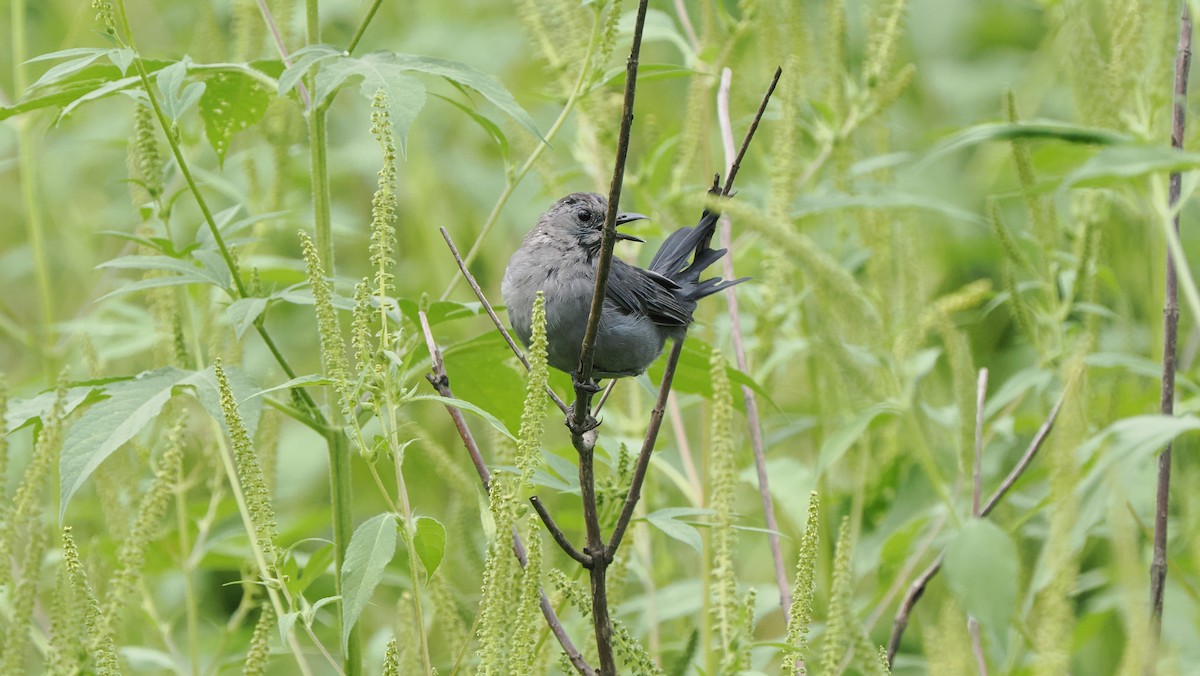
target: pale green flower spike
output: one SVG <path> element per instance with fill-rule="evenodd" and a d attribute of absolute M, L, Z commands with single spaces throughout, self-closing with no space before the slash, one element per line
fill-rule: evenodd
<path fill-rule="evenodd" d="M 401 672 L 397 641 L 394 637 L 389 640 L 387 644 L 383 669 L 384 676 L 400 676 Z"/>
<path fill-rule="evenodd" d="M 510 665 L 532 664 L 536 661 L 537 643 L 543 625 L 539 606 L 540 598 L 542 563 L 542 545 L 540 535 L 541 522 L 532 514 L 529 518 L 529 536 L 526 541 L 527 549 L 527 564 L 521 574 L 520 598 L 517 607 L 513 636 L 510 642 Z"/>
<path fill-rule="evenodd" d="M 843 517 L 835 549 L 830 603 L 821 661 L 821 673 L 834 673 L 852 643 L 854 631 L 851 604 L 851 596 L 853 587 L 852 548 L 849 517 Z"/>
<path fill-rule="evenodd" d="M 349 369 L 345 348 L 332 298 L 333 292 L 324 270 L 314 242 L 307 234 L 301 231 L 300 236 L 307 274 L 314 300 L 324 375 L 331 380 L 339 399 L 337 404 L 348 419 L 353 417 L 352 403 L 349 396 L 348 373 Z"/>
<path fill-rule="evenodd" d="M 267 673 L 266 669 L 270 656 L 270 644 L 276 619 L 274 611 L 270 603 L 264 602 L 261 606 L 260 615 L 254 630 L 243 668 L 243 676 L 262 676 Z"/>
<path fill-rule="evenodd" d="M 62 529 L 63 561 L 76 602 L 83 604 L 84 621 L 85 629 L 88 636 L 88 650 L 94 662 L 98 674 L 120 674 L 114 639 L 104 621 L 98 600 L 90 586 L 69 526 Z"/>
<path fill-rule="evenodd" d="M 122 624 L 123 612 L 131 601 L 139 598 L 146 549 L 152 539 L 158 532 L 182 466 L 184 426 L 182 420 L 174 425 L 169 433 L 169 444 L 163 455 L 152 486 L 142 497 L 138 504 L 133 526 L 128 537 L 118 550 L 118 567 L 110 583 L 103 611 L 104 621 L 112 634 L 117 634 Z"/>
<path fill-rule="evenodd" d="M 737 474 L 734 455 L 736 447 L 732 431 L 732 393 L 722 354 L 719 350 L 713 350 L 710 361 L 710 368 L 713 390 L 711 419 L 710 466 L 709 482 L 711 486 L 708 506 L 714 511 L 711 533 L 712 551 L 711 565 L 713 580 L 711 613 L 716 626 L 720 642 L 716 649 L 721 650 L 721 672 L 734 672 L 741 661 L 741 603 L 737 597 L 737 581 L 734 561 L 736 545 L 734 503 Z"/>
<path fill-rule="evenodd" d="M 264 480 L 262 470 L 250 439 L 243 423 L 226 375 L 218 358 L 213 365 L 218 384 L 221 406 L 232 443 L 236 468 L 245 497 L 250 520 L 255 530 L 255 538 L 268 567 L 273 569 L 278 559 L 276 544 L 277 535 L 276 518 L 269 493 Z M 271 575 L 269 571 L 260 571 L 264 575 Z"/>
<path fill-rule="evenodd" d="M 547 361 L 547 347 L 545 306 L 543 293 L 539 291 L 534 303 L 532 318 L 532 335 L 529 347 L 530 368 L 524 405 L 518 437 L 517 462 L 520 472 L 522 486 L 531 486 L 533 474 L 541 463 L 541 440 L 543 435 L 547 398 L 546 389 L 549 377 L 549 369 Z"/>
<path fill-rule="evenodd" d="M 392 287 L 393 276 L 390 271 L 394 264 L 394 254 L 396 246 L 395 223 L 397 207 L 395 165 L 396 159 L 396 142 L 394 128 L 390 118 L 390 107 L 386 91 L 380 88 L 375 94 L 372 103 L 372 133 L 380 145 L 383 152 L 383 165 L 378 174 L 377 188 L 372 200 L 371 246 L 371 262 L 375 269 L 375 293 L 381 300 L 381 310 L 387 306 L 383 303 Z"/>
<path fill-rule="evenodd" d="M 808 646 L 808 635 L 813 615 L 813 602 L 815 591 L 815 572 L 819 541 L 819 501 L 817 492 L 811 492 L 806 527 L 800 543 L 795 581 L 792 590 L 793 600 L 790 610 L 786 637 L 785 641 L 789 648 L 783 655 L 783 671 L 795 675 L 808 673 L 803 656 Z"/>

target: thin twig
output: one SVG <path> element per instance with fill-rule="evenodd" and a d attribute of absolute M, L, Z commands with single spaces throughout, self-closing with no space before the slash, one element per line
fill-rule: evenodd
<path fill-rule="evenodd" d="M 771 82 L 749 127 L 736 157 L 729 168 L 724 187 L 723 194 L 727 196 L 731 194 L 735 179 L 751 141 L 765 112 L 765 110 L 782 74 L 782 67 L 777 67 Z"/>
<path fill-rule="evenodd" d="M 791 589 L 781 549 L 778 525 L 769 486 L 762 430 L 755 393 L 748 385 L 741 385 L 756 471 L 759 491 L 780 600 L 780 605 L 784 624 L 789 623 L 792 601 Z M 732 72 L 729 68 L 723 68 L 717 99 L 718 120 L 725 152 L 727 176 L 732 177 L 735 172 L 734 146 L 729 107 Z M 735 288 L 725 289 L 736 365 L 743 373 L 749 373 L 749 368 L 740 318 L 739 304 Z M 722 259 L 723 273 L 726 279 L 736 279 L 733 265 L 732 226 L 727 214 L 720 217 L 721 246 L 730 252 Z M 767 97 L 773 89 L 781 71 L 777 71 Z M 765 108 L 766 96 L 760 109 Z"/>
<path fill-rule="evenodd" d="M 291 67 L 292 61 L 277 25 L 265 0 L 258 0 L 257 5 L 265 23 L 271 35 L 277 50 L 285 67 Z M 310 97 L 305 85 L 301 80 L 297 88 L 306 109 L 310 106 Z"/>
<path fill-rule="evenodd" d="M 615 552 L 619 547 L 640 496 L 640 492 L 648 469 L 649 462 L 661 425 L 670 388 L 682 350 L 683 339 L 675 342 L 667 362 L 656 403 L 651 415 L 645 438 L 636 463 L 627 496 L 607 546 L 609 552 Z"/>
<path fill-rule="evenodd" d="M 547 509 L 537 496 L 531 496 L 529 499 L 534 508 L 555 541 L 568 555 L 586 568 L 590 568 L 592 564 L 592 558 L 576 549 L 556 523 Z"/>
<path fill-rule="evenodd" d="M 591 667 L 570 639 L 544 591 L 539 589 L 541 610 L 550 629 L 577 670 L 585 676 L 595 676 L 595 669 Z M 419 311 L 419 317 L 424 337 L 431 356 L 432 370 L 426 377 L 442 397 L 453 398 L 441 353 L 437 346 L 424 311 Z M 451 416 L 476 469 L 485 491 L 490 492 L 491 475 L 483 459 L 478 446 L 461 412 L 455 407 L 448 405 L 446 407 Z M 514 526 L 513 533 L 513 552 L 523 568 L 527 565 L 527 553 L 522 540 Z"/>
<path fill-rule="evenodd" d="M 982 461 L 984 410 L 988 379 L 988 372 L 987 368 L 980 368 L 978 376 L 976 402 L 977 406 L 975 424 L 973 471 L 972 476 L 972 514 L 977 517 L 980 513 Z"/>
<path fill-rule="evenodd" d="M 531 365 L 526 356 L 501 321 L 479 285 L 467 268 L 466 264 L 459 252 L 447 230 L 442 226 L 439 229 L 449 248 L 460 270 L 496 327 L 510 348 L 527 370 L 531 370 Z M 546 391 L 552 400 L 564 414 L 568 411 L 567 404 L 547 384 Z"/>
<path fill-rule="evenodd" d="M 988 676 L 988 670 L 983 649 L 979 622 L 973 617 L 969 617 L 967 625 L 971 641 L 972 649 L 980 676 Z"/>
<path fill-rule="evenodd" d="M 365 33 L 383 0 L 374 0 L 363 19 L 356 30 L 355 33 L 347 45 L 346 50 L 347 54 L 352 54 Z"/>
<path fill-rule="evenodd" d="M 1150 567 L 1151 643 L 1143 670 L 1144 674 L 1153 675 L 1156 671 L 1163 610 L 1165 581 L 1167 572 L 1167 542 L 1169 495 L 1171 472 L 1172 445 L 1168 443 L 1158 459 L 1152 563 Z M 1173 415 L 1175 394 L 1176 350 L 1179 313 L 1177 272 L 1175 261 L 1168 245 L 1164 308 L 1164 346 L 1160 406 L 1162 415 Z M 1191 51 L 1192 25 L 1188 3 L 1181 4 L 1180 28 L 1175 65 L 1174 92 L 1171 146 L 1182 151 L 1186 119 L 1186 100 Z M 1174 212 L 1173 227 L 1177 239 L 1180 229 L 1180 215 L 1177 209 L 1181 194 L 1181 173 L 1176 171 L 1169 174 L 1169 208 Z"/>
<path fill-rule="evenodd" d="M 1047 418 L 1034 436 L 1022 457 L 989 498 L 987 502 L 979 512 L 979 518 L 986 517 L 1013 486 L 1028 467 L 1042 446 L 1052 430 L 1061 409 L 1064 404 L 1069 387 L 1064 389 Z M 944 556 L 944 552 L 935 559 L 910 586 L 898 609 L 893 621 L 893 626 L 887 648 L 888 665 L 893 665 L 896 653 L 914 607 L 923 594 L 930 580 L 939 572 Z"/>

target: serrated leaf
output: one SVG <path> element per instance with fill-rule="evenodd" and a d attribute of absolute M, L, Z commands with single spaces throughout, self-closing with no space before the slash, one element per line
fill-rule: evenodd
<path fill-rule="evenodd" d="M 342 624 L 342 645 L 345 650 L 349 634 L 369 601 L 395 551 L 397 535 L 396 518 L 393 513 L 383 513 L 371 518 L 359 526 L 353 534 L 347 548 L 342 570 L 343 587 L 342 592 L 343 615 Z"/>
<path fill-rule="evenodd" d="M 377 90 L 383 89 L 388 95 L 390 113 L 400 146 L 403 151 L 409 129 L 426 101 L 426 88 L 421 82 L 404 73 L 405 69 L 382 58 L 378 52 L 360 57 L 340 56 L 321 63 L 315 78 L 314 105 L 323 105 L 338 89 L 361 80 L 359 91 L 366 100 L 371 101 Z"/>
<path fill-rule="evenodd" d="M 976 518 L 967 522 L 947 547 L 942 568 L 950 590 L 967 614 L 976 618 L 984 628 L 995 635 L 1004 636 L 1016 607 L 1019 572 L 1019 562 L 1015 546 L 1008 534 L 988 520 Z"/>
<path fill-rule="evenodd" d="M 30 398 L 11 400 L 7 406 L 0 430 L 0 434 L 9 434 L 36 420 L 41 421 L 49 414 L 57 397 L 56 390 L 52 389 Z M 64 401 L 64 415 L 68 415 L 88 399 L 91 394 L 97 389 L 97 385 L 88 384 L 68 388 Z"/>
<path fill-rule="evenodd" d="M 294 61 L 279 77 L 278 95 L 284 96 L 299 83 L 312 67 L 322 61 L 335 58 L 346 53 L 342 50 L 329 45 L 320 44 L 305 47 L 291 54 Z"/>
<path fill-rule="evenodd" d="M 540 140 L 545 141 L 544 137 L 538 129 L 531 116 L 519 105 L 511 94 L 495 77 L 465 64 L 418 55 L 381 52 L 381 59 L 404 69 L 439 76 L 458 84 L 468 87 L 476 91 Z"/>
<path fill-rule="evenodd" d="M 69 429 L 64 440 L 60 460 L 60 521 L 64 515 L 70 500 L 90 475 L 104 460 L 156 418 L 172 394 L 173 388 L 193 372 L 169 367 L 139 374 L 135 379 L 110 384 L 104 389 L 108 398 L 91 407 Z"/>
<path fill-rule="evenodd" d="M 446 530 L 443 524 L 434 518 L 425 516 L 416 517 L 415 531 L 413 535 L 413 546 L 422 565 L 426 572 L 426 585 L 444 558 L 446 542 Z"/>
<path fill-rule="evenodd" d="M 262 119 L 269 102 L 268 92 L 254 79 L 245 73 L 221 72 L 208 79 L 203 94 L 200 99 L 200 114 L 204 124 L 206 136 L 218 158 L 218 162 L 222 164 L 234 133 L 245 130 Z"/>

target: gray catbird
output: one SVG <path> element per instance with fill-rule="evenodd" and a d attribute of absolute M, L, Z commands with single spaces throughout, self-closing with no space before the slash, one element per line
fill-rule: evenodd
<path fill-rule="evenodd" d="M 639 375 L 659 356 L 666 340 L 684 338 L 698 300 L 749 278 L 725 281 L 719 278 L 699 279 L 702 272 L 727 252 L 709 247 L 716 226 L 718 215 L 706 209 L 697 226 L 681 228 L 667 237 L 645 270 L 613 257 L 595 349 L 593 374 L 597 379 Z M 531 338 L 532 310 L 537 291 L 544 291 L 549 365 L 571 374 L 577 367 L 594 290 L 607 198 L 595 193 L 573 193 L 557 201 L 538 221 L 508 263 L 501 289 L 514 331 L 527 346 Z M 642 214 L 618 213 L 616 225 L 646 218 Z M 644 241 L 620 232 L 617 239 Z"/>

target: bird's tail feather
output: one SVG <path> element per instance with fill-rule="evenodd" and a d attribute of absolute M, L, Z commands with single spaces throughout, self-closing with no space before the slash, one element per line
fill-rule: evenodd
<path fill-rule="evenodd" d="M 714 249 L 710 246 L 720 214 L 706 209 L 698 224 L 694 226 L 681 228 L 667 237 L 649 264 L 649 269 L 677 282 L 686 289 L 686 297 L 694 301 L 750 279 L 749 277 L 728 281 L 715 277 L 700 281 L 700 274 L 726 254 L 727 249 Z"/>

